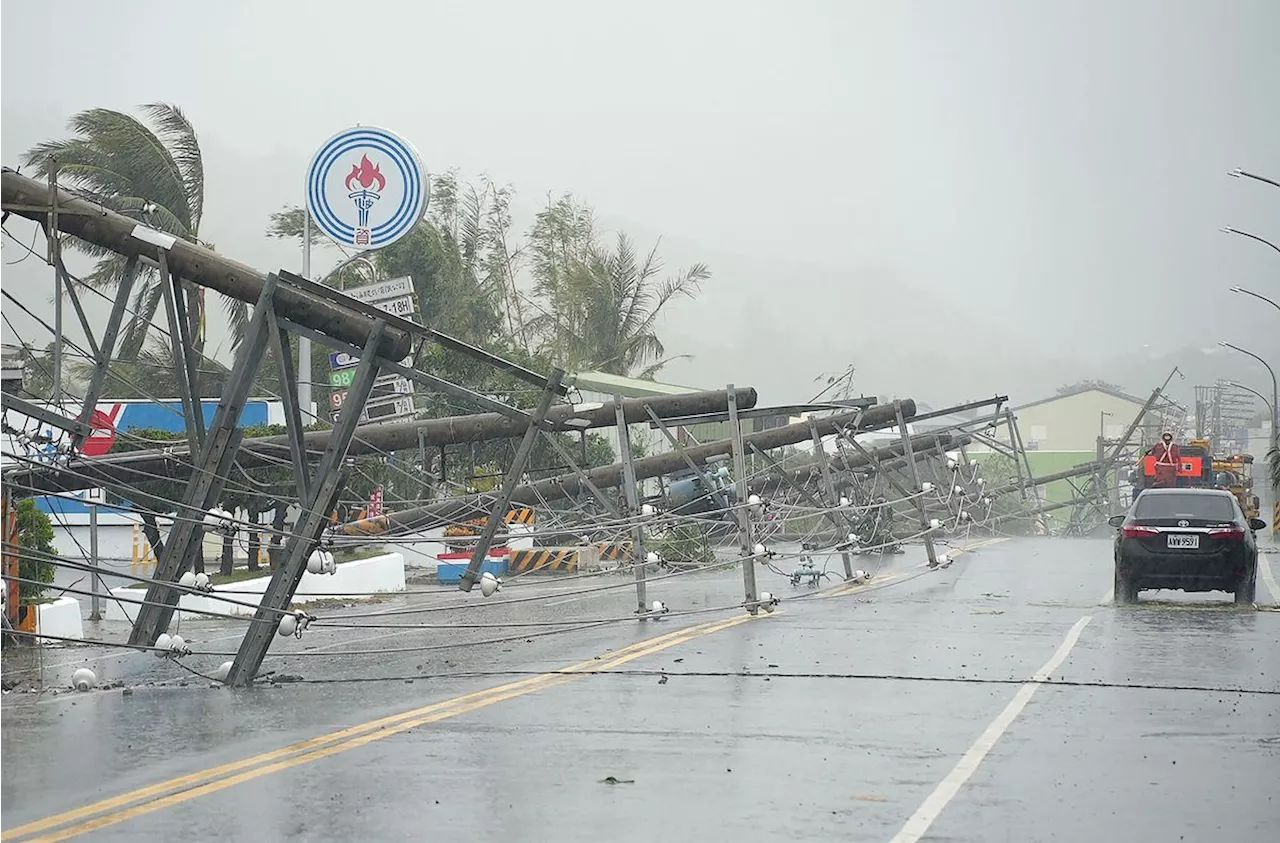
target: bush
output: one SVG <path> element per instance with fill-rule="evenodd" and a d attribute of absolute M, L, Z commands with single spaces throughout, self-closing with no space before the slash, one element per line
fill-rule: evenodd
<path fill-rule="evenodd" d="M 657 552 L 667 563 L 703 565 L 709 564 L 715 560 L 714 552 L 703 530 L 694 525 L 680 525 L 673 527 L 662 534 L 648 539 L 646 543 L 650 549 Z"/>
<path fill-rule="evenodd" d="M 58 554 L 53 544 L 54 532 L 50 517 L 37 507 L 34 499 L 23 499 L 17 505 L 19 538 L 18 543 L 24 552 L 20 552 L 19 576 L 25 580 L 32 580 L 44 584 L 52 583 L 56 574 L 56 565 L 45 557 Z M 44 585 L 38 585 L 33 582 L 21 582 L 20 587 L 20 598 L 24 603 L 40 598 L 45 590 Z"/>

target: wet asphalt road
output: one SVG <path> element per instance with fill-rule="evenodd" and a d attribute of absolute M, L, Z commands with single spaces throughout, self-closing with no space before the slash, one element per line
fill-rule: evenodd
<path fill-rule="evenodd" d="M 543 598 L 480 610 L 450 608 L 470 599 L 445 591 L 317 612 L 361 627 L 313 627 L 300 639 L 278 639 L 266 667 L 305 680 L 235 692 L 215 688 L 150 655 L 111 656 L 100 650 L 48 650 L 42 655 L 47 683 L 63 682 L 88 657 L 101 678 L 136 685 L 132 694 L 6 694 L 3 707 L 3 839 L 189 840 L 672 840 L 1271 841 L 1280 833 L 1280 612 L 1235 610 L 1226 594 L 1145 593 L 1139 607 L 1116 607 L 1109 602 L 1110 548 L 1106 540 L 1022 539 L 984 547 L 940 571 L 922 572 L 918 552 L 889 559 L 869 589 L 785 601 L 775 614 L 744 622 L 733 609 L 535 637 L 538 628 L 442 629 L 373 628 L 368 625 L 618 618 L 634 609 L 633 592 L 565 593 L 621 579 L 512 583 L 501 599 Z M 650 584 L 675 613 L 728 607 L 741 598 L 741 575 L 728 570 Z M 211 622 L 184 629 L 199 651 L 234 650 L 242 624 Z M 18 836 L 18 827 L 124 794 L 115 804 Z M 810 592 L 760 569 L 760 586 L 790 599 Z M 1279 556 L 1259 584 L 1259 603 L 1275 606 Z M 447 607 L 448 611 L 355 618 L 408 605 Z M 518 640 L 452 649 L 414 649 L 516 636 Z M 604 675 L 539 674 L 583 663 Z M 192 655 L 185 662 L 207 672 L 225 657 Z M 6 658 L 6 681 L 22 677 L 22 662 Z M 189 779 L 141 796 L 135 791 L 183 776 Z M 359 725 L 411 711 L 416 714 L 362 730 Z M 313 745 L 258 758 L 309 738 Z M 1047 682 L 1024 684 L 1049 664 Z"/>

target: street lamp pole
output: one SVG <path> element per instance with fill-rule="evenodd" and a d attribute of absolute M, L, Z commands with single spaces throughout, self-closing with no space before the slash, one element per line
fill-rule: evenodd
<path fill-rule="evenodd" d="M 1225 233 L 1234 234 L 1248 238 L 1262 243 L 1279 252 L 1280 252 L 1280 247 L 1273 243 L 1261 237 L 1235 228 L 1230 226 L 1224 226 L 1221 230 Z"/>
<path fill-rule="evenodd" d="M 1226 173 L 1232 177 L 1243 177 L 1248 178 L 1266 183 L 1276 187 L 1280 187 L 1280 183 L 1266 177 L 1244 171 L 1240 167 Z"/>
<path fill-rule="evenodd" d="M 1238 286 L 1232 286 L 1229 291 L 1245 294 L 1261 300 L 1280 310 L 1280 304 L 1273 300 L 1265 296 Z"/>
<path fill-rule="evenodd" d="M 1260 362 L 1268 371 L 1272 379 L 1273 387 L 1271 406 L 1272 416 L 1271 438 L 1273 447 L 1280 447 L 1280 425 L 1277 418 L 1278 409 L 1277 405 L 1280 388 L 1277 383 L 1277 378 L 1274 369 L 1261 357 L 1251 352 L 1227 342 L 1219 342 L 1220 346 L 1227 348 L 1246 355 Z"/>

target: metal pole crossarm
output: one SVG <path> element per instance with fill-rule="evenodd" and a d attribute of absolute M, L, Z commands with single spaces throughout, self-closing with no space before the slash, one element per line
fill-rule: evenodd
<path fill-rule="evenodd" d="M 268 320 L 272 298 L 277 289 L 276 276 L 267 277 L 240 347 L 198 460 L 201 470 L 195 473 L 188 486 L 175 523 L 159 555 L 153 583 L 148 587 L 146 598 L 149 604 L 140 607 L 129 638 L 129 644 L 150 646 L 167 629 L 181 594 L 168 585 L 178 580 L 200 548 L 203 516 L 221 496 L 243 437 L 240 421 L 253 381 L 266 349 L 269 337 Z"/>
<path fill-rule="evenodd" d="M 136 257 L 128 260 L 122 277 L 115 291 L 116 298 L 103 333 L 97 359 L 87 388 L 79 418 L 84 425 L 88 426 L 98 401 L 102 395 L 110 363 L 113 358 L 124 315 L 138 270 L 138 261 Z M 73 442 L 73 450 L 79 450 L 84 440 L 77 435 Z"/>
<path fill-rule="evenodd" d="M 376 352 L 385 324 L 376 321 L 349 392 L 350 402 L 345 405 L 317 469 L 316 478 L 304 503 L 303 512 L 286 545 L 284 561 L 273 574 L 249 628 L 242 641 L 226 681 L 231 685 L 246 685 L 251 683 L 261 665 L 279 625 L 282 610 L 287 609 L 307 568 L 307 557 L 315 550 L 324 527 L 346 481 L 344 466 L 348 448 L 362 410 L 373 388 L 379 368 Z"/>
<path fill-rule="evenodd" d="M 191 455 L 186 449 L 161 450 L 157 449 L 75 461 L 66 468 L 55 466 L 18 469 L 6 477 L 18 486 L 38 492 L 71 492 L 104 485 L 134 485 L 161 477 L 179 479 L 191 475 Z M 520 439 L 527 426 L 501 413 L 487 413 L 426 420 L 365 425 L 358 428 L 349 450 L 350 455 L 378 454 L 411 448 L 443 446 L 500 439 Z M 623 401 L 623 410 L 630 424 L 648 421 L 646 405 L 663 418 L 673 414 L 688 415 L 693 410 L 726 406 L 726 393 L 722 390 Z M 587 406 L 557 405 L 548 410 L 545 428 L 561 432 L 575 432 L 615 425 L 616 419 L 613 403 Z M 245 439 L 237 460 L 244 469 L 271 466 L 290 458 L 289 436 Z M 313 458 L 326 448 L 330 431 L 312 431 L 303 436 L 309 457 Z M 757 391 L 747 387 L 736 390 L 739 406 L 755 406 Z"/>
<path fill-rule="evenodd" d="M 338 290 L 285 271 L 280 272 L 282 280 L 341 307 L 359 312 L 373 319 L 381 319 L 389 326 L 409 334 L 428 338 L 445 348 L 459 352 L 488 364 L 517 378 L 539 386 L 544 386 L 551 380 L 546 376 L 443 333 L 381 310 L 370 304 L 357 300 Z M 557 396 L 567 395 L 568 387 L 561 384 L 555 390 Z"/>
<path fill-rule="evenodd" d="M 11 410 L 46 424 L 69 432 L 80 439 L 87 438 L 91 433 L 92 428 L 87 423 L 66 416 L 21 398 L 14 394 L 7 391 L 0 393 L 0 406 L 5 410 Z"/>
<path fill-rule="evenodd" d="M 555 368 L 548 379 L 538 405 L 531 418 L 522 440 L 504 478 L 500 493 L 494 501 L 487 520 L 476 543 L 471 560 L 466 571 L 462 575 L 459 582 L 459 591 L 470 592 L 481 575 L 481 568 L 500 525 L 504 524 L 504 517 L 510 504 L 512 494 L 518 486 L 538 436 L 540 426 L 559 390 L 564 373 L 563 369 Z"/>
<path fill-rule="evenodd" d="M 267 276 L 248 266 L 199 245 L 152 229 L 129 217 L 24 176 L 6 167 L 0 177 L 2 208 L 45 225 L 55 216 L 58 230 L 128 257 L 141 257 L 158 263 L 159 251 L 166 250 L 169 269 L 179 277 L 253 305 L 258 301 Z M 362 313 L 332 303 L 290 286 L 278 289 L 274 304 L 279 315 L 313 328 L 326 335 L 363 347 L 375 321 Z M 410 350 L 411 336 L 398 328 L 387 330 L 377 352 L 386 359 L 401 360 Z M 148 238 L 140 239 L 135 232 Z"/>
<path fill-rule="evenodd" d="M 458 497 L 376 518 L 339 525 L 338 530 L 348 535 L 362 536 L 410 532 L 461 519 L 476 517 L 487 512 L 487 496 L 473 495 Z M 733 454 L 733 439 L 727 439 L 684 449 L 684 454 L 670 452 L 635 460 L 634 465 L 637 480 L 670 474 L 687 468 L 686 455 L 696 463 L 704 463 L 710 457 Z M 514 490 L 511 501 L 536 506 L 546 500 L 577 497 L 584 487 L 581 478 L 572 474 L 545 479 Z M 877 430 L 897 425 L 893 405 L 878 405 L 869 409 L 818 420 L 816 424 L 821 435 L 829 435 L 843 429 L 861 416 L 859 431 Z M 743 448 L 755 445 L 765 451 L 798 443 L 810 437 L 809 422 L 803 422 L 743 436 Z M 615 488 L 623 484 L 623 466 L 618 463 L 591 469 L 584 475 L 599 488 Z M 903 415 L 909 417 L 914 414 L 915 402 L 905 398 L 901 403 Z M 656 409 L 660 399 L 643 399 L 648 403 Z"/>

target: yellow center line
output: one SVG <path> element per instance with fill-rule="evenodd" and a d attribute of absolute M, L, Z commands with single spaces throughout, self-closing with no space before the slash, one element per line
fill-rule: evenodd
<path fill-rule="evenodd" d="M 709 622 L 677 630 L 565 668 L 463 696 L 352 727 L 283 748 L 150 786 L 6 831 L 0 839 L 8 841 L 61 826 L 104 812 L 115 811 L 40 838 L 27 838 L 27 843 L 53 843 L 106 827 L 266 775 L 333 755 L 430 723 L 464 714 L 493 704 L 583 678 L 571 674 L 609 670 L 633 660 L 751 620 L 754 616 L 744 615 L 724 621 Z M 125 806 L 166 793 L 170 795 L 130 807 Z"/>

